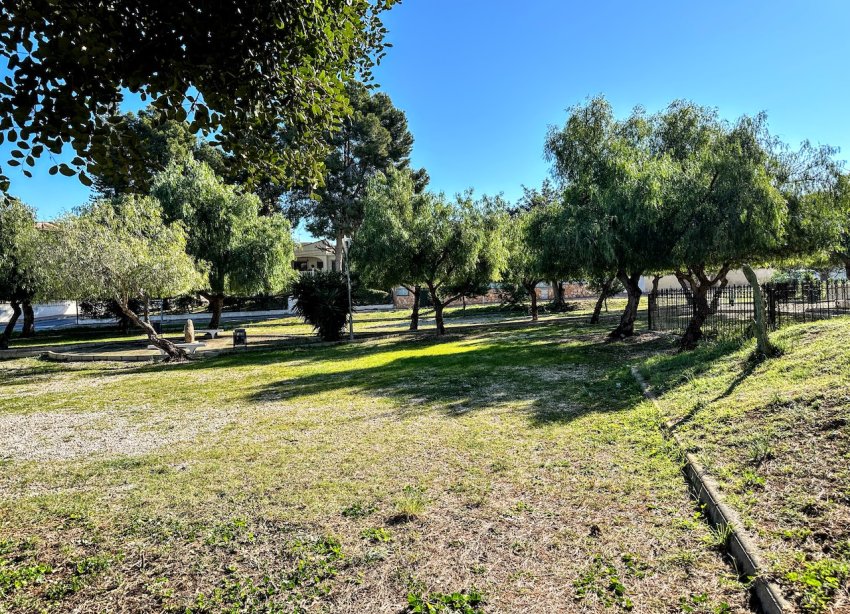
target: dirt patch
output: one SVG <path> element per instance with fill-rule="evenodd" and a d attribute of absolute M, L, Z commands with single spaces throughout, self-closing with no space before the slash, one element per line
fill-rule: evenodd
<path fill-rule="evenodd" d="M 215 415 L 185 416 L 179 420 L 164 417 L 152 419 L 141 424 L 117 412 L 78 412 L 72 413 L 42 412 L 25 415 L 12 415 L 0 416 L 0 441 L 4 441 L 0 459 L 33 461 L 56 460 L 66 460 L 100 454 L 138 456 L 175 443 L 194 440 L 201 435 L 219 430 L 233 421 L 233 417 L 225 413 Z"/>

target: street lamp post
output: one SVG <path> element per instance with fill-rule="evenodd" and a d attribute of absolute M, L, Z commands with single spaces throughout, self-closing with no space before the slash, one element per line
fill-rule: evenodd
<path fill-rule="evenodd" d="M 346 274 L 348 297 L 348 302 L 349 336 L 350 340 L 354 341 L 353 320 L 353 311 L 351 285 L 350 274 L 349 257 L 348 257 L 351 238 L 346 237 L 343 239 L 344 253 L 344 266 Z"/>

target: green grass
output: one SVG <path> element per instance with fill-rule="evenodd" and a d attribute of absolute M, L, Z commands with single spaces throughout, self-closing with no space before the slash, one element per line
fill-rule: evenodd
<path fill-rule="evenodd" d="M 728 502 L 740 513 L 743 521 L 766 556 L 769 574 L 782 586 L 789 598 L 805 612 L 843 611 L 850 607 L 847 582 L 850 575 L 850 319 L 835 320 L 792 326 L 773 334 L 772 339 L 781 349 L 783 355 L 766 361 L 753 360 L 754 343 L 731 342 L 705 345 L 692 354 L 661 353 L 645 360 L 641 368 L 660 395 L 661 406 L 667 419 L 674 421 L 676 433 L 718 481 Z"/>
<path fill-rule="evenodd" d="M 143 349 L 148 345 L 147 336 L 132 328 L 127 335 L 120 333 L 115 326 L 102 327 L 82 326 L 55 330 L 39 331 L 34 337 L 28 338 L 13 337 L 11 348 L 110 352 L 125 349 L 136 350 Z M 222 325 L 226 329 L 247 328 L 250 339 L 266 338 L 270 339 L 313 338 L 315 334 L 311 326 L 293 315 L 279 318 L 225 320 Z M 448 322 L 448 327 L 509 321 L 521 321 L 528 318 L 522 310 L 512 310 L 496 305 L 470 305 L 464 308 L 460 304 L 447 308 L 444 314 Z M 355 332 L 369 334 L 393 333 L 407 331 L 411 312 L 408 308 L 386 311 L 355 312 Z M 576 302 L 577 308 L 566 315 L 575 318 L 584 318 L 592 312 L 593 301 L 585 299 Z M 432 308 L 422 308 L 420 312 L 421 330 L 425 331 L 435 328 Z M 166 321 L 164 327 L 165 335 L 172 337 L 182 337 L 183 322 Z M 607 319 L 614 318 L 625 302 L 621 299 L 610 299 Z M 202 328 L 207 325 L 209 314 L 200 313 L 185 316 L 192 318 L 196 328 Z M 542 320 L 565 316 L 564 314 L 544 314 Z M 156 314 L 151 319 L 156 322 Z"/>
<path fill-rule="evenodd" d="M 248 611 L 600 611 L 667 611 L 671 604 L 686 603 L 696 612 L 744 611 L 746 592 L 708 541 L 711 534 L 689 498 L 673 454 L 660 435 L 655 410 L 643 401 L 628 366 L 670 346 L 649 336 L 624 344 L 605 344 L 603 328 L 544 324 L 523 329 L 482 331 L 439 339 L 382 339 L 358 344 L 245 353 L 180 365 L 133 366 L 108 364 L 57 365 L 28 359 L 0 362 L 0 430 L 6 441 L 0 466 L 0 578 L 0 611 L 116 610 L 191 612 Z"/>

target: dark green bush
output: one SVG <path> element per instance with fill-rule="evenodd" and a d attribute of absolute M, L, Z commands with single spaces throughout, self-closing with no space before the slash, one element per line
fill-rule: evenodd
<path fill-rule="evenodd" d="M 292 294 L 295 300 L 295 312 L 311 325 L 321 338 L 326 341 L 334 341 L 339 340 L 348 316 L 348 293 L 346 279 L 343 274 L 333 271 L 320 271 L 310 275 L 303 275 L 292 285 Z"/>

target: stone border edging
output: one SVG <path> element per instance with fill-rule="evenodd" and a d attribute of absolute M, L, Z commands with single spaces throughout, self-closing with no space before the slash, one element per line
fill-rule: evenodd
<path fill-rule="evenodd" d="M 746 532 L 737 512 L 724 503 L 717 484 L 693 455 L 685 451 L 684 446 L 673 430 L 671 422 L 662 419 L 661 429 L 664 436 L 676 444 L 678 452 L 684 461 L 683 470 L 693 496 L 705 506 L 711 524 L 730 531 L 726 546 L 727 552 L 735 564 L 736 570 L 743 575 L 754 578 L 752 588 L 762 612 L 766 614 L 786 614 L 794 611 L 793 607 L 785 600 L 779 587 L 762 575 L 763 563 L 758 548 Z M 631 373 L 641 387 L 644 396 L 653 403 L 661 416 L 663 416 L 658 400 L 636 367 L 632 365 Z"/>
<path fill-rule="evenodd" d="M 55 362 L 106 362 L 110 361 L 115 362 L 157 362 L 165 358 L 160 355 L 112 355 L 90 354 L 60 353 L 48 350 L 39 354 L 44 358 Z"/>

